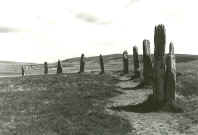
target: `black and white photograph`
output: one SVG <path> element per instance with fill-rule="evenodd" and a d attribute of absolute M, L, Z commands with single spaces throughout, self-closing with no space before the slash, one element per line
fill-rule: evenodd
<path fill-rule="evenodd" d="M 0 135 L 198 135 L 198 49 L 197 45 L 198 33 L 197 0 L 0 0 Z"/>

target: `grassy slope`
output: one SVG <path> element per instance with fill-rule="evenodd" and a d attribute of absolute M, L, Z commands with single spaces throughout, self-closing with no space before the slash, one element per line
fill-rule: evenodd
<path fill-rule="evenodd" d="M 25 81 L 15 78 L 11 79 L 1 78 L 0 81 L 0 111 L 1 115 L 0 122 L 0 133 L 5 135 L 16 134 L 22 135 L 31 134 L 37 135 L 44 134 L 50 134 L 54 135 L 61 134 L 114 134 L 125 134 L 129 129 L 129 124 L 124 120 L 118 117 L 108 115 L 104 113 L 104 109 L 103 107 L 106 103 L 107 98 L 113 96 L 114 83 L 108 75 L 104 77 L 92 75 L 69 75 L 69 77 L 49 75 L 46 79 L 42 76 L 26 77 Z M 185 106 L 186 113 L 182 114 L 186 119 L 181 119 L 179 122 L 181 126 L 181 130 L 184 130 L 189 127 L 188 122 L 198 124 L 198 102 L 197 98 L 198 94 L 198 73 L 197 75 L 198 67 L 198 56 L 190 55 L 185 55 L 177 55 L 177 71 L 183 74 L 177 77 L 177 92 L 179 95 L 184 97 L 181 104 Z M 122 70 L 122 60 L 120 54 L 106 56 L 104 58 L 106 70 Z M 79 68 L 79 58 L 63 61 L 64 72 L 77 72 Z M 98 71 L 99 69 L 97 57 L 87 58 L 86 71 Z M 7 73 L 14 72 L 17 64 L 7 63 L 3 69 L 3 71 L 9 69 Z M 42 65 L 39 65 L 34 68 L 32 73 L 42 73 Z M 55 64 L 50 64 L 50 72 L 55 73 Z M 133 61 L 130 55 L 130 62 Z M 130 63 L 130 68 L 132 68 L 132 64 Z M 8 68 L 7 65 L 12 65 Z"/>
<path fill-rule="evenodd" d="M 0 122 L 0 134 L 7 135 L 44 135 L 42 134 L 54 135 L 122 135 L 126 134 L 130 128 L 129 123 L 125 120 L 117 116 L 108 115 L 105 111 L 104 107 L 107 102 L 107 98 L 115 96 L 114 85 L 115 81 L 112 80 L 110 76 L 104 75 L 106 76 L 90 75 L 86 74 L 82 75 L 76 74 L 72 74 L 65 76 L 66 75 L 55 76 L 57 75 L 40 76 L 26 77 L 23 81 L 18 78 L 0 78 L 0 115 L 1 113 Z"/>
<path fill-rule="evenodd" d="M 198 60 L 191 61 L 187 63 L 185 59 L 183 63 L 183 60 L 182 62 L 177 64 L 177 72 L 181 73 L 182 74 L 177 77 L 177 95 L 179 96 L 178 99 L 180 101 L 180 105 L 184 108 L 185 112 L 185 113 L 178 115 L 178 121 L 180 128 L 180 132 L 185 133 L 187 129 L 188 129 L 192 130 L 198 123 Z M 193 131 L 196 132 L 198 131 Z"/>
<path fill-rule="evenodd" d="M 0 76 L 13 75 L 20 75 L 21 71 L 21 65 L 27 65 L 28 69 L 25 68 L 25 73 L 30 75 L 33 74 L 43 74 L 43 64 L 25 63 L 12 62 L 0 61 Z M 113 71 L 122 70 L 122 54 L 113 54 L 109 55 L 104 55 L 104 62 L 105 70 L 108 71 Z M 64 70 L 65 73 L 75 73 L 79 71 L 79 59 L 81 58 L 70 58 L 72 59 L 67 59 L 62 61 L 62 63 Z M 97 73 L 100 69 L 99 65 L 99 61 L 98 56 L 93 56 L 95 57 L 90 57 L 86 58 L 86 63 L 85 68 L 86 72 L 92 72 L 97 71 Z M 176 54 L 176 59 L 177 63 L 183 62 L 187 62 L 191 61 L 196 60 L 198 59 L 198 55 Z M 49 63 L 49 73 L 53 73 L 52 74 L 56 72 L 56 63 Z M 133 70 L 133 65 L 132 67 L 133 60 L 132 55 L 129 55 L 129 69 L 132 70 Z M 142 61 L 142 56 L 140 56 L 140 61 L 142 64 L 141 59 Z M 33 66 L 28 66 L 28 65 L 32 65 Z"/>

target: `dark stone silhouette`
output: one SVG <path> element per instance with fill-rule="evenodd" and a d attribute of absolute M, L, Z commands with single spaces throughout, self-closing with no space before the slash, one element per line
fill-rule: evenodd
<path fill-rule="evenodd" d="M 25 71 L 23 66 L 22 64 L 21 69 L 22 77 L 24 77 L 25 73 Z"/>
<path fill-rule="evenodd" d="M 154 40 L 155 44 L 154 57 L 153 76 L 153 96 L 155 100 L 158 104 L 164 103 L 163 109 L 179 110 L 183 110 L 181 106 L 178 105 L 175 99 L 176 83 L 176 67 L 174 51 L 174 47 L 172 43 L 170 43 L 169 49 L 169 53 L 166 58 L 165 56 L 165 52 L 166 36 L 165 29 L 164 25 L 159 25 L 155 27 L 155 33 Z"/>
<path fill-rule="evenodd" d="M 133 112 L 143 113 L 159 111 L 173 112 L 177 113 L 182 112 L 184 112 L 184 110 L 180 104 L 181 103 L 176 101 L 178 100 L 175 100 L 176 82 L 176 67 L 174 51 L 174 47 L 172 43 L 170 43 L 169 49 L 169 53 L 166 58 L 165 55 L 165 50 L 166 38 L 165 29 L 164 25 L 159 25 L 155 27 L 154 41 L 155 45 L 154 54 L 153 77 L 153 81 L 152 85 L 153 89 L 153 94 L 148 97 L 144 102 L 135 105 L 131 105 L 121 106 L 111 107 L 111 109 L 116 110 L 123 110 Z M 146 54 L 150 54 L 150 52 L 148 49 L 148 41 L 144 41 L 143 43 L 144 55 Z M 140 84 L 139 86 L 135 87 L 136 90 L 140 88 L 141 88 Z"/>
<path fill-rule="evenodd" d="M 166 79 L 165 77 L 166 81 L 165 79 L 166 85 L 165 83 L 166 88 L 165 89 L 166 101 L 171 103 L 171 102 L 175 100 L 176 83 L 176 66 L 175 62 L 174 47 L 172 43 L 170 43 L 169 49 L 169 53 L 166 59 Z"/>
<path fill-rule="evenodd" d="M 158 102 L 164 102 L 165 100 L 165 52 L 166 36 L 165 29 L 164 25 L 159 25 L 155 27 L 154 40 L 154 44 L 155 46 L 154 51 L 154 55 L 153 76 L 153 92 L 154 96 Z"/>
<path fill-rule="evenodd" d="M 80 69 L 79 73 L 83 73 L 84 72 L 84 68 L 85 64 L 84 54 L 82 54 L 80 60 Z"/>
<path fill-rule="evenodd" d="M 61 74 L 62 72 L 62 66 L 60 60 L 58 60 L 57 69 L 57 74 Z"/>
<path fill-rule="evenodd" d="M 143 40 L 143 83 L 147 85 L 147 84 L 151 84 L 152 82 L 152 62 L 150 52 L 150 44 L 149 40 L 145 40 L 147 39 Z"/>
<path fill-rule="evenodd" d="M 100 74 L 104 74 L 104 66 L 103 57 L 100 53 L 99 59 L 100 63 L 100 70 L 101 68 Z"/>
<path fill-rule="evenodd" d="M 134 69 L 134 73 L 135 75 L 131 78 L 136 78 L 140 77 L 140 72 L 139 59 L 138 50 L 137 46 L 134 46 L 133 49 L 133 55 Z"/>
<path fill-rule="evenodd" d="M 48 74 L 48 63 L 46 62 L 44 62 L 44 74 Z"/>
<path fill-rule="evenodd" d="M 129 70 L 128 69 L 128 52 L 125 50 L 123 53 L 123 72 L 124 74 L 128 74 Z"/>

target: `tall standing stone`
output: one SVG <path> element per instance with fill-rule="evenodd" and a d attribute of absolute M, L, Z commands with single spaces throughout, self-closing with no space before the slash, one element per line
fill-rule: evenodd
<path fill-rule="evenodd" d="M 21 66 L 21 70 L 22 78 L 23 78 L 25 74 L 25 71 L 23 65 Z"/>
<path fill-rule="evenodd" d="M 134 71 L 135 77 L 139 77 L 140 76 L 140 72 L 139 59 L 138 50 L 137 46 L 134 46 L 133 49 L 133 57 L 134 67 Z"/>
<path fill-rule="evenodd" d="M 103 57 L 100 53 L 99 59 L 100 65 L 100 70 L 101 68 L 100 74 L 103 74 L 104 72 L 104 66 Z"/>
<path fill-rule="evenodd" d="M 44 74 L 48 74 L 48 63 L 46 62 L 44 62 Z"/>
<path fill-rule="evenodd" d="M 155 99 L 159 102 L 164 102 L 165 100 L 165 50 L 166 38 L 165 29 L 164 25 L 159 25 L 155 27 L 154 40 L 154 46 L 155 44 L 154 51 L 154 60 L 153 71 L 153 92 Z"/>
<path fill-rule="evenodd" d="M 84 54 L 82 54 L 80 60 L 80 73 L 83 73 L 84 72 L 84 68 L 85 64 Z"/>
<path fill-rule="evenodd" d="M 57 74 L 61 74 L 62 72 L 62 66 L 60 60 L 58 60 L 57 67 Z"/>
<path fill-rule="evenodd" d="M 147 39 L 143 40 L 143 83 L 146 84 L 151 84 L 152 82 L 152 62 L 150 52 L 150 44 L 149 40 L 145 40 Z"/>
<path fill-rule="evenodd" d="M 129 72 L 128 67 L 128 52 L 125 50 L 123 53 L 123 73 L 126 74 Z"/>
<path fill-rule="evenodd" d="M 174 48 L 173 43 L 170 43 L 169 50 L 169 54 L 167 55 L 166 62 L 166 74 L 165 83 L 166 81 L 165 87 L 166 92 L 165 90 L 166 101 L 168 102 L 171 102 L 175 100 L 176 83 L 176 66 L 175 61 Z"/>

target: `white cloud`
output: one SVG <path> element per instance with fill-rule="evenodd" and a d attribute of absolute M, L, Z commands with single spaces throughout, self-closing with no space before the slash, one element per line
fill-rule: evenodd
<path fill-rule="evenodd" d="M 50 0 L 19 0 L 15 1 L 9 0 L 0 0 L 0 27 L 16 28 L 23 32 L 0 33 L 1 51 L 0 56 L 0 60 L 32 61 L 36 62 L 51 61 L 49 62 L 55 61 L 60 58 L 61 59 L 78 56 L 84 52 L 86 56 L 112 53 L 120 53 L 127 48 L 129 53 L 132 53 L 132 46 L 137 45 L 142 51 L 142 40 L 145 38 L 151 40 L 151 48 L 153 48 L 153 36 L 154 26 L 160 23 L 165 24 L 167 31 L 167 45 L 171 40 L 175 45 L 175 49 L 177 53 L 190 53 L 197 54 L 198 50 L 195 46 L 196 42 L 196 33 L 198 29 L 197 24 L 198 22 L 196 18 L 197 9 L 195 0 L 137 0 L 131 3 L 131 0 Z M 108 25 L 99 25 L 106 21 Z M 80 18 L 75 15 L 84 14 Z M 90 18 L 93 23 L 90 23 Z"/>

